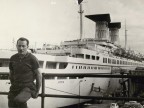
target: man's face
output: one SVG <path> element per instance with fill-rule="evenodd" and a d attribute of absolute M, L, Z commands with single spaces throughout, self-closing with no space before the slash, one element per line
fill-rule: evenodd
<path fill-rule="evenodd" d="M 17 49 L 19 54 L 21 54 L 25 55 L 27 52 L 28 47 L 27 42 L 28 41 L 23 41 L 19 40 L 17 43 Z"/>

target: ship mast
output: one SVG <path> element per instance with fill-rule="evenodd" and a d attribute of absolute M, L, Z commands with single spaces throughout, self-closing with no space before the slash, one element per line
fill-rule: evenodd
<path fill-rule="evenodd" d="M 126 23 L 126 19 L 125 21 L 125 51 L 127 48 L 127 32 Z"/>
<path fill-rule="evenodd" d="M 79 8 L 80 20 L 80 41 L 82 39 L 83 33 L 83 19 L 82 16 L 83 18 L 83 13 L 84 11 L 82 9 L 82 3 L 80 3 L 84 0 L 78 0 Z"/>

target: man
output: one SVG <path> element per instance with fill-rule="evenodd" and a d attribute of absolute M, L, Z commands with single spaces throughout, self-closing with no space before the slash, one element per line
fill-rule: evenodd
<path fill-rule="evenodd" d="M 27 108 L 27 102 L 31 97 L 33 98 L 37 98 L 41 85 L 41 80 L 42 78 L 39 67 L 39 63 L 36 57 L 27 51 L 28 49 L 29 44 L 29 40 L 25 38 L 22 37 L 17 40 L 17 45 L 16 45 L 18 52 L 17 54 L 13 55 L 10 59 L 9 70 L 10 68 L 10 74 L 9 78 L 10 78 L 11 85 L 8 97 L 8 104 L 9 108 Z M 36 80 L 36 85 L 34 82 L 35 78 Z"/>

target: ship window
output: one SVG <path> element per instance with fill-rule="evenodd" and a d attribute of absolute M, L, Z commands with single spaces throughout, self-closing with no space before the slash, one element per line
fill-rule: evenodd
<path fill-rule="evenodd" d="M 107 63 L 107 58 L 103 58 L 103 63 Z"/>
<path fill-rule="evenodd" d="M 56 69 L 56 62 L 46 62 L 46 68 L 49 69 Z"/>
<path fill-rule="evenodd" d="M 111 59 L 108 58 L 108 63 L 111 63 Z"/>
<path fill-rule="evenodd" d="M 68 63 L 60 63 L 59 65 L 59 69 L 65 69 L 67 67 Z"/>
<path fill-rule="evenodd" d="M 100 57 L 98 56 L 96 56 L 96 60 L 99 60 Z"/>
<path fill-rule="evenodd" d="M 86 69 L 86 66 L 84 66 L 83 69 Z"/>
<path fill-rule="evenodd" d="M 122 61 L 122 64 L 124 64 L 124 61 Z"/>
<path fill-rule="evenodd" d="M 119 64 L 119 60 L 117 60 L 117 64 Z"/>
<path fill-rule="evenodd" d="M 43 65 L 44 61 L 39 61 L 40 67 L 41 68 L 43 68 Z"/>
<path fill-rule="evenodd" d="M 76 54 L 76 57 L 79 58 L 84 58 L 84 54 Z"/>
<path fill-rule="evenodd" d="M 114 58 L 112 61 L 113 64 L 116 64 L 116 60 Z"/>
<path fill-rule="evenodd" d="M 85 77 L 78 77 L 78 79 L 83 79 Z"/>
<path fill-rule="evenodd" d="M 112 64 L 114 64 L 114 58 L 112 61 Z"/>
<path fill-rule="evenodd" d="M 46 50 L 51 50 L 51 48 L 46 48 Z"/>
<path fill-rule="evenodd" d="M 95 56 L 92 56 L 92 60 L 95 60 Z"/>
<path fill-rule="evenodd" d="M 97 69 L 97 67 L 94 67 L 94 69 Z"/>
<path fill-rule="evenodd" d="M 67 77 L 57 77 L 57 79 L 67 79 Z"/>
<path fill-rule="evenodd" d="M 87 69 L 90 69 L 90 66 L 88 66 Z"/>
<path fill-rule="evenodd" d="M 76 77 L 69 77 L 69 79 L 76 79 Z"/>
<path fill-rule="evenodd" d="M 79 66 L 79 69 L 82 69 L 82 66 Z"/>
<path fill-rule="evenodd" d="M 9 65 L 9 59 L 0 59 L 0 67 L 8 67 Z"/>
<path fill-rule="evenodd" d="M 90 55 L 86 55 L 86 59 L 90 59 Z"/>

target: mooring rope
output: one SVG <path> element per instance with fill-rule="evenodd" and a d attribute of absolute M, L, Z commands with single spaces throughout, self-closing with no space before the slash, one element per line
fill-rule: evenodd
<path fill-rule="evenodd" d="M 74 95 L 79 96 L 79 95 L 68 92 L 60 90 L 54 88 L 48 87 L 44 87 L 46 88 L 53 89 L 51 90 L 59 91 L 65 93 Z"/>

